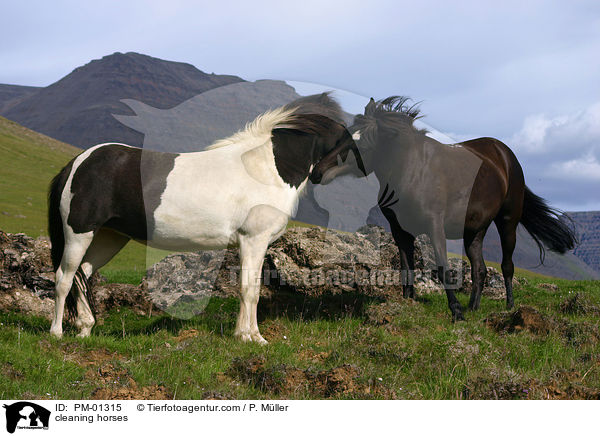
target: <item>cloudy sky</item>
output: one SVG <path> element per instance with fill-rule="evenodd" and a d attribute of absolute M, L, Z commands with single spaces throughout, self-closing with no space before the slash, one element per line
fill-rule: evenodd
<path fill-rule="evenodd" d="M 0 83 L 43 86 L 51 84 L 80 65 L 116 51 L 134 51 L 161 58 L 191 63 L 203 71 L 238 75 L 249 80 L 268 78 L 308 82 L 342 89 L 359 96 L 381 98 L 396 94 L 409 95 L 421 103 L 427 124 L 458 139 L 492 135 L 506 142 L 516 153 L 525 170 L 526 181 L 535 192 L 566 210 L 600 210 L 600 17 L 600 1 L 509 1 L 493 3 L 473 1 L 300 1 L 191 2 L 172 0 L 136 2 L 82 2 L 72 1 L 4 3 L 0 29 Z"/>

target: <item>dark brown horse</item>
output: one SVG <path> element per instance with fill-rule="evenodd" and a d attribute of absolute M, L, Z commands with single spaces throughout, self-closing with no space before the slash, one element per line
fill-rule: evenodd
<path fill-rule="evenodd" d="M 480 138 L 452 145 L 443 144 L 427 136 L 426 131 L 415 128 L 412 123 L 419 117 L 419 108 L 408 106 L 406 97 L 391 97 L 378 102 L 371 99 L 363 115 L 357 115 L 351 129 L 368 173 L 374 172 L 380 182 L 379 207 L 388 221 L 401 255 L 402 269 L 408 271 L 404 274 L 403 293 L 405 297 L 414 297 L 414 239 L 421 234 L 428 234 L 434 248 L 438 277 L 444 284 L 453 320 L 464 320 L 461 306 L 453 292 L 459 284 L 448 269 L 446 239 L 463 239 L 466 253 L 471 263 L 473 286 L 468 309 L 475 310 L 479 308 L 482 290 L 487 272 L 482 253 L 483 238 L 492 221 L 497 225 L 503 253 L 502 268 L 506 288 L 507 308 L 513 308 L 512 282 L 514 270 L 512 255 L 515 247 L 517 226 L 520 222 L 538 244 L 543 262 L 544 246 L 561 254 L 575 246 L 575 235 L 561 216 L 561 212 L 548 206 L 544 200 L 534 194 L 525 186 L 522 168 L 512 151 L 500 141 L 492 138 Z M 313 172 L 314 179 L 332 164 L 324 160 Z M 337 175 L 348 172 L 338 166 L 333 172 Z"/>

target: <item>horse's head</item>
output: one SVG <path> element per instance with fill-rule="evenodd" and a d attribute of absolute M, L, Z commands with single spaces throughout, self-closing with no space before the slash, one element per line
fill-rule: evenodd
<path fill-rule="evenodd" d="M 346 128 L 341 123 L 334 123 L 330 129 L 329 134 L 319 138 L 318 137 L 316 150 L 317 156 L 317 161 L 311 172 L 310 179 L 313 184 L 327 184 L 337 177 L 347 174 L 352 174 L 358 177 L 367 175 L 360 152 L 352 136 Z"/>
<path fill-rule="evenodd" d="M 355 116 L 353 124 L 349 129 L 361 155 L 367 172 L 371 172 L 376 165 L 375 161 L 378 155 L 381 159 L 386 159 L 390 156 L 385 147 L 395 147 L 400 143 L 404 143 L 402 139 L 415 133 L 422 134 L 426 132 L 416 129 L 413 125 L 414 120 L 420 118 L 418 104 L 408 105 L 410 99 L 406 97 L 394 96 L 376 102 L 372 97 L 364 110 L 364 114 Z"/>

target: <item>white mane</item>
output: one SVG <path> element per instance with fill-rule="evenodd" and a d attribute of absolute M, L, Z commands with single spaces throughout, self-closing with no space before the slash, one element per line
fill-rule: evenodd
<path fill-rule="evenodd" d="M 234 144 L 244 142 L 254 142 L 258 139 L 263 139 L 260 144 L 264 143 L 264 139 L 270 138 L 272 129 L 278 126 L 283 127 L 288 118 L 294 113 L 296 108 L 285 110 L 284 106 L 261 114 L 253 121 L 246 124 L 245 128 L 226 138 L 219 140 L 209 146 L 204 150 L 211 150 L 228 146 Z"/>

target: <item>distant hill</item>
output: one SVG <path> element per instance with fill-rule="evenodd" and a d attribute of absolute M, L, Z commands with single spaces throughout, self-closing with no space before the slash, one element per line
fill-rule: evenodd
<path fill-rule="evenodd" d="M 119 123 L 111 114 L 131 115 L 130 110 L 119 100 L 124 99 L 138 100 L 156 108 L 167 109 L 203 92 L 220 86 L 243 81 L 238 76 L 207 74 L 189 64 L 167 61 L 135 53 L 114 53 L 77 68 L 71 73 L 55 83 L 38 91 L 0 111 L 0 114 L 29 128 L 82 148 L 86 148 L 98 143 L 109 141 L 117 141 L 142 146 L 143 135 Z"/>
<path fill-rule="evenodd" d="M 66 163 L 82 150 L 28 129 L 0 116 L 0 159 L 2 166 L 0 173 L 0 229 L 14 233 L 23 232 L 35 237 L 46 232 L 46 206 L 47 192 L 50 181 Z"/>
<path fill-rule="evenodd" d="M 589 266 L 581 259 L 571 252 L 562 255 L 546 250 L 544 263 L 540 265 L 539 251 L 537 246 L 531 237 L 521 225 L 517 231 L 517 242 L 513 257 L 513 262 L 517 267 L 548 276 L 577 280 L 594 279 L 600 279 L 600 273 Z M 502 259 L 502 253 L 500 239 L 494 223 L 488 229 L 484 240 L 483 255 L 485 260 L 500 263 Z M 374 207 L 369 214 L 369 222 L 384 226 L 389 232 L 389 225 L 379 210 Z M 448 240 L 447 245 L 448 252 L 465 255 L 462 240 Z"/>
<path fill-rule="evenodd" d="M 591 212 L 569 212 L 569 215 L 575 223 L 579 239 L 579 246 L 574 250 L 574 254 L 594 270 L 600 272 L 600 211 L 595 211 Z"/>
<path fill-rule="evenodd" d="M 14 85 L 4 84 L 0 84 L 0 113 L 6 112 L 9 109 L 19 103 L 26 98 L 32 95 L 37 92 L 42 88 L 37 87 Z"/>
<path fill-rule="evenodd" d="M 518 267 L 545 275 L 569 279 L 600 279 L 600 273 L 592 268 L 572 252 L 562 255 L 546 250 L 544 263 L 540 265 L 539 251 L 537 246 L 531 237 L 522 226 L 519 226 L 517 233 L 517 243 L 513 257 L 513 261 Z M 489 229 L 485 237 L 483 250 L 485 259 L 496 262 L 501 262 L 502 258 L 502 253 L 499 235 L 494 224 L 492 224 Z M 452 241 L 448 246 L 449 251 L 457 253 L 464 253 L 462 246 L 462 242 Z"/>

